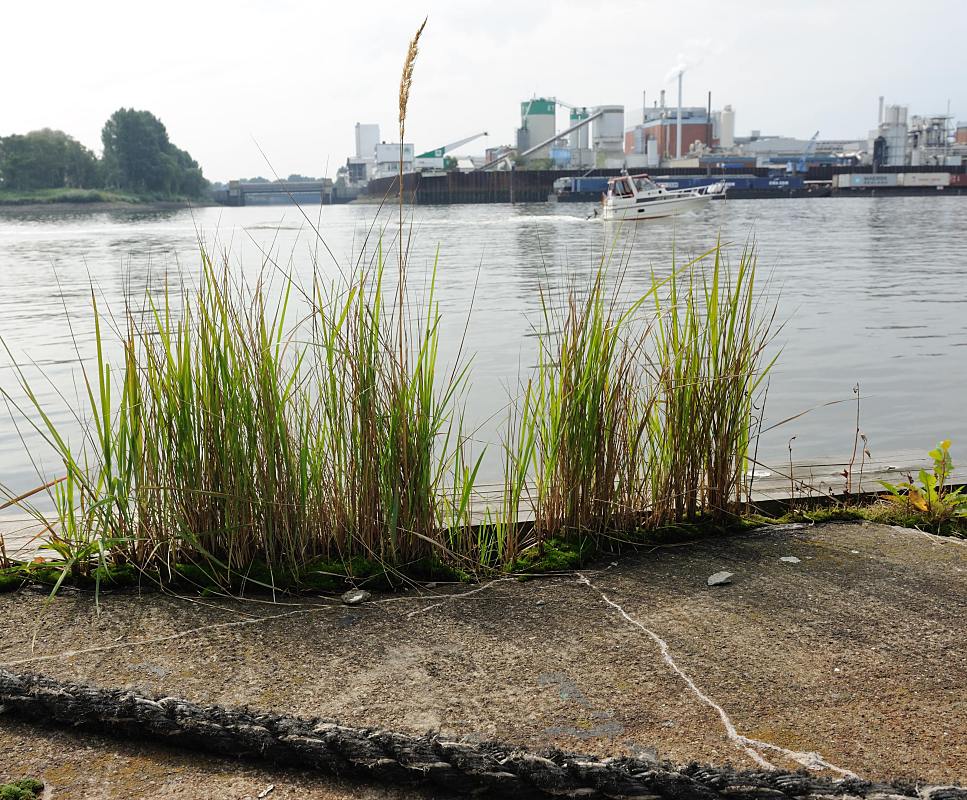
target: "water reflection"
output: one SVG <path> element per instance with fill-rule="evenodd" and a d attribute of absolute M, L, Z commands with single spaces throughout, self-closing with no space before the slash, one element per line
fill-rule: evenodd
<path fill-rule="evenodd" d="M 780 319 L 789 319 L 778 340 L 784 352 L 771 381 L 765 424 L 832 400 L 851 397 L 855 382 L 863 387 L 862 424 L 875 455 L 906 449 L 924 450 L 944 436 L 967 458 L 967 422 L 961 409 L 967 381 L 967 284 L 963 279 L 967 262 L 966 199 L 953 197 L 877 198 L 714 202 L 703 214 L 620 228 L 588 219 L 590 204 L 420 207 L 406 236 L 411 248 L 409 280 L 413 292 L 423 291 L 439 251 L 437 296 L 444 316 L 440 356 L 447 364 L 456 358 L 467 329 L 465 350 L 474 355 L 466 415 L 484 441 L 497 442 L 502 425 L 502 410 L 534 358 L 543 297 L 555 308 L 571 286 L 583 286 L 605 254 L 612 254 L 629 296 L 646 289 L 652 271 L 669 274 L 673 251 L 679 263 L 707 250 L 721 236 L 734 262 L 751 239 L 757 244 L 763 276 L 772 273 L 768 296 L 778 298 Z M 0 215 L 0 265 L 6 282 L 0 301 L 0 331 L 16 360 L 34 378 L 57 420 L 69 420 L 64 399 L 78 396 L 78 363 L 92 359 L 91 283 L 95 285 L 100 308 L 119 311 L 128 298 L 139 309 L 147 292 L 157 301 L 197 282 L 199 237 L 216 254 L 226 253 L 231 270 L 250 281 L 291 269 L 305 287 L 317 278 L 325 281 L 358 263 L 373 264 L 382 235 L 389 281 L 395 280 L 395 209 L 386 209 L 374 225 L 375 206 L 306 208 L 309 221 L 293 207 L 206 208 L 188 211 Z M 759 448 L 766 458 L 784 458 L 787 439 L 795 434 L 798 457 L 840 454 L 852 447 L 854 406 L 845 404 L 823 408 L 771 433 Z M 0 418 L 0 479 L 16 488 L 33 485 L 33 470 L 9 416 Z M 10 389 L 14 376 L 9 361 L 0 362 L 0 381 Z M 26 433 L 35 455 L 44 450 Z"/>

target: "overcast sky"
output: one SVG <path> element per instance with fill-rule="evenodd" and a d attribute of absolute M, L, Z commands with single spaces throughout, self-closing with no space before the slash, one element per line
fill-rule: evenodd
<path fill-rule="evenodd" d="M 733 104 L 738 136 L 752 130 L 809 138 L 818 128 L 822 138 L 863 137 L 876 122 L 877 96 L 910 106 L 911 113 L 944 113 L 950 99 L 952 114 L 967 117 L 967 1 L 937 0 L 920 4 L 890 0 L 598 0 L 429 2 L 250 0 L 3 2 L 0 15 L 3 31 L 0 136 L 46 127 L 63 129 L 99 153 L 101 125 L 120 106 L 151 110 L 163 120 L 174 143 L 192 153 L 212 180 L 271 173 L 260 146 L 278 173 L 332 174 L 352 151 L 354 122 L 379 122 L 384 140 L 394 142 L 399 74 L 407 42 L 426 13 L 429 18 L 416 68 L 407 135 L 420 152 L 486 129 L 491 134 L 463 151 L 512 142 L 521 100 L 544 94 L 583 106 L 616 103 L 640 110 L 642 89 L 654 100 L 663 87 L 673 99 L 676 87 L 665 80 L 677 64 L 686 64 L 685 104 L 704 106 L 711 90 L 714 107 Z"/>

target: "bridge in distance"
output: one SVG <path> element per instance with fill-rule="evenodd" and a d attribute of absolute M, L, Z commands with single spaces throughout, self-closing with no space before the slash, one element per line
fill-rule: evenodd
<path fill-rule="evenodd" d="M 233 206 L 244 206 L 250 203 L 284 203 L 294 199 L 300 202 L 323 204 L 333 203 L 334 187 L 333 181 L 328 178 L 315 181 L 256 181 L 252 182 L 234 180 L 229 182 L 227 191 L 226 204 Z"/>

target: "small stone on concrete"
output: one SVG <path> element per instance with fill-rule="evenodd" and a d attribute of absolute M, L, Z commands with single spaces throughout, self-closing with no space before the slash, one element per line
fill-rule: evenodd
<path fill-rule="evenodd" d="M 369 599 L 371 596 L 370 592 L 360 589 L 353 589 L 343 594 L 341 598 L 342 602 L 347 605 L 353 606 L 361 604 Z"/>
<path fill-rule="evenodd" d="M 791 563 L 800 563 L 800 558 L 793 556 L 786 556 L 778 558 L 780 562 Z"/>
<path fill-rule="evenodd" d="M 726 585 L 732 583 L 733 573 L 725 571 L 720 571 L 710 576 L 707 580 L 707 585 L 710 586 Z"/>

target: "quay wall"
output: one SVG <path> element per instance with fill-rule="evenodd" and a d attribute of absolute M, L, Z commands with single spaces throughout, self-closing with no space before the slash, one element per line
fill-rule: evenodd
<path fill-rule="evenodd" d="M 622 173 L 621 169 L 596 169 L 589 170 L 496 170 L 483 172 L 407 173 L 403 176 L 404 201 L 417 204 L 517 203 L 546 202 L 553 191 L 553 182 L 559 178 L 585 176 L 613 176 Z M 671 176 L 713 176 L 726 177 L 740 175 L 762 178 L 775 174 L 776 170 L 764 167 L 758 168 L 713 169 L 705 167 L 691 168 L 656 168 L 649 171 L 654 175 Z M 913 170 L 909 167 L 880 167 L 876 172 L 884 174 L 918 172 L 927 173 L 948 172 L 951 176 L 950 185 L 945 190 L 947 194 L 962 194 L 967 188 L 967 167 L 925 166 Z M 369 202 L 396 202 L 399 195 L 399 181 L 395 176 L 371 181 L 359 199 Z M 818 181 L 836 182 L 835 176 L 842 174 L 872 174 L 873 167 L 836 167 L 824 166 L 811 168 L 798 176 L 807 182 Z M 779 197 L 800 196 L 794 192 L 778 189 L 774 193 L 757 191 L 756 197 Z M 923 188 L 904 187 L 894 191 L 898 194 L 930 194 Z M 821 193 L 808 193 L 817 196 Z"/>

